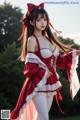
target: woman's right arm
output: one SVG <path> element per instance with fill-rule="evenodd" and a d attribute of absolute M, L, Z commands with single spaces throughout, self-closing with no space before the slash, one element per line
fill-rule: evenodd
<path fill-rule="evenodd" d="M 27 53 L 28 51 L 35 52 L 36 51 L 37 43 L 36 44 L 36 40 L 33 36 L 29 38 L 27 44 Z"/>
<path fill-rule="evenodd" d="M 37 75 L 39 77 L 40 76 L 41 77 L 42 75 L 43 77 L 46 71 L 42 66 L 41 68 L 39 61 L 38 60 L 39 58 L 35 53 L 37 45 L 37 43 L 34 37 L 32 37 L 28 39 L 27 46 L 27 56 L 26 57 L 24 69 L 24 73 L 25 77 L 27 77 L 31 78 Z"/>
<path fill-rule="evenodd" d="M 44 75 L 46 71 L 47 70 L 45 70 L 38 65 L 40 64 L 35 63 L 35 60 L 34 62 L 35 58 L 34 58 L 33 62 L 29 62 L 31 61 L 27 62 L 27 64 L 25 64 L 24 69 L 24 75 L 27 77 L 32 77 L 37 74 L 38 76 L 38 74 L 42 74 L 41 77 L 43 75 L 44 77 Z M 32 37 L 28 39 L 27 46 L 27 52 L 34 53 L 34 55 L 37 47 L 37 43 L 35 38 L 33 37 Z M 46 78 L 48 78 L 53 74 L 50 72 L 48 72 L 46 76 Z"/>

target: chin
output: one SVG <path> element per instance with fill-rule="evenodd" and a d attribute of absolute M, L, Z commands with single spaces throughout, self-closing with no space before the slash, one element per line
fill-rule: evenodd
<path fill-rule="evenodd" d="M 41 31 L 45 30 L 45 28 L 42 28 Z"/>

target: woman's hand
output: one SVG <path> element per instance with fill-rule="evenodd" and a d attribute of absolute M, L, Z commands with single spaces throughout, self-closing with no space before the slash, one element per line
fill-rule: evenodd
<path fill-rule="evenodd" d="M 49 78 L 52 74 L 53 76 L 52 72 L 49 71 L 47 74 L 46 78 Z"/>
<path fill-rule="evenodd" d="M 80 50 L 76 50 L 77 57 L 78 56 L 80 56 Z"/>

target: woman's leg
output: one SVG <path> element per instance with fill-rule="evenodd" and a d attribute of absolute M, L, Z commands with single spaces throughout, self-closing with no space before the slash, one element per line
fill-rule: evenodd
<path fill-rule="evenodd" d="M 47 101 L 48 111 L 49 112 L 53 101 L 54 95 L 52 96 L 46 96 Z"/>
<path fill-rule="evenodd" d="M 40 119 L 41 120 L 49 120 L 48 108 L 47 103 L 46 95 L 36 95 L 33 97 L 33 101 L 38 112 Z"/>

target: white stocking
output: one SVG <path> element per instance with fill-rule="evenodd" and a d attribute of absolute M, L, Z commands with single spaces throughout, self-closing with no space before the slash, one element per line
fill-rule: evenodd
<path fill-rule="evenodd" d="M 47 96 L 46 99 L 47 99 L 48 111 L 49 112 L 53 101 L 53 97 L 55 96 Z"/>
<path fill-rule="evenodd" d="M 50 110 L 53 99 L 53 96 L 47 96 L 42 93 L 41 95 L 36 95 L 33 97 L 33 101 L 38 112 L 39 116 L 39 118 L 35 118 L 35 120 L 49 120 L 49 110 Z M 37 116 L 36 115 L 36 117 L 37 117 Z"/>

